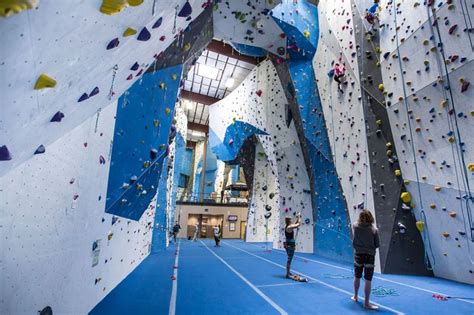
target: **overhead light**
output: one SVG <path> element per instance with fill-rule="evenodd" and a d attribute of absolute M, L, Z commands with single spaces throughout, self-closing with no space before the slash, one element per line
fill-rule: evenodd
<path fill-rule="evenodd" d="M 219 72 L 219 69 L 205 65 L 206 64 L 198 64 L 198 75 L 214 80 L 216 80 Z"/>
<path fill-rule="evenodd" d="M 187 101 L 185 104 L 185 108 L 188 110 L 194 109 L 193 108 L 193 104 L 191 102 Z"/>
<path fill-rule="evenodd" d="M 228 88 L 232 88 L 234 86 L 235 80 L 236 79 L 229 77 L 231 78 L 228 78 L 225 84 L 225 87 Z"/>

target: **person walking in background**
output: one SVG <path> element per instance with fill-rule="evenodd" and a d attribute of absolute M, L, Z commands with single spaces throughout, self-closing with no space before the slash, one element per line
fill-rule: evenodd
<path fill-rule="evenodd" d="M 215 246 L 219 246 L 220 241 L 220 237 L 221 233 L 220 228 L 217 224 L 216 226 L 214 226 L 213 230 L 215 242 Z"/>
<path fill-rule="evenodd" d="M 181 228 L 181 227 L 177 221 L 173 228 L 173 236 L 174 242 L 176 245 L 177 240 L 177 236 Z"/>
<path fill-rule="evenodd" d="M 360 279 L 364 273 L 365 287 L 364 289 L 365 299 L 364 307 L 369 310 L 377 310 L 379 307 L 370 303 L 371 283 L 373 276 L 376 250 L 379 246 L 379 237 L 377 228 L 374 225 L 374 218 L 370 210 L 364 209 L 360 214 L 357 222 L 353 224 L 353 238 L 354 260 L 354 295 L 352 298 L 353 301 L 358 302 L 358 292 L 360 285 Z"/>
<path fill-rule="evenodd" d="M 193 239 L 191 240 L 195 241 L 197 240 L 199 231 L 199 225 L 197 222 L 194 226 L 195 229 Z"/>

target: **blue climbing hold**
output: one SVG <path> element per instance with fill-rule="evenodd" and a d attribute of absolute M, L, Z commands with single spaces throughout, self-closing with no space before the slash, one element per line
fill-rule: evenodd
<path fill-rule="evenodd" d="M 139 66 L 140 65 L 136 62 L 135 62 L 130 69 L 130 70 L 134 71 L 138 70 Z"/>
<path fill-rule="evenodd" d="M 144 27 L 139 34 L 137 38 L 137 40 L 142 41 L 148 41 L 151 37 L 151 35 L 149 31 L 148 31 L 146 27 Z"/>
<path fill-rule="evenodd" d="M 155 29 L 161 26 L 163 18 L 161 16 L 154 24 L 152 27 L 152 29 Z"/>
<path fill-rule="evenodd" d="M 79 99 L 78 98 L 78 102 L 81 102 L 87 100 L 89 97 L 87 93 L 83 93 Z"/>
<path fill-rule="evenodd" d="M 44 145 L 40 145 L 36 150 L 34 153 L 35 155 L 37 154 L 41 154 L 45 153 L 45 149 Z"/>
<path fill-rule="evenodd" d="M 118 38 L 114 38 L 116 39 L 111 40 L 107 46 L 107 50 L 108 50 L 118 47 L 119 43 L 120 43 Z"/>
<path fill-rule="evenodd" d="M 97 95 L 99 92 L 99 88 L 96 86 L 91 92 L 89 95 L 89 97 L 91 97 Z"/>
<path fill-rule="evenodd" d="M 6 145 L 2 145 L 4 146 L 0 146 L 0 161 L 4 161 L 11 160 L 12 158 L 10 153 Z"/>
<path fill-rule="evenodd" d="M 56 112 L 54 116 L 51 118 L 50 122 L 60 122 L 65 116 L 62 112 L 58 111 L 59 112 Z"/>
<path fill-rule="evenodd" d="M 190 1 L 186 1 L 186 2 L 178 14 L 179 17 L 186 17 L 190 16 L 192 12 L 192 8 L 189 2 Z"/>

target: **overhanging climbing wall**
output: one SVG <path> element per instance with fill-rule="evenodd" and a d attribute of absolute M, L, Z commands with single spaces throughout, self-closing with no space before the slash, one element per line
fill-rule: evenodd
<path fill-rule="evenodd" d="M 271 210 L 271 215 L 275 217 L 273 247 L 282 248 L 284 220 L 286 216 L 293 216 L 298 212 L 302 212 L 304 221 L 297 234 L 297 250 L 308 252 L 313 251 L 313 213 L 311 203 L 311 195 L 308 175 L 306 170 L 302 153 L 294 123 L 287 127 L 286 123 L 285 106 L 287 100 L 281 83 L 275 68 L 271 61 L 267 60 L 258 65 L 236 89 L 224 99 L 210 107 L 210 134 L 214 135 L 211 139 L 210 145 L 220 159 L 223 155 L 221 150 L 224 146 L 229 161 L 235 159 L 242 145 L 248 137 L 256 134 L 268 159 L 276 170 L 276 175 L 280 184 L 279 191 L 274 193 L 279 199 L 280 208 Z M 262 179 L 254 177 L 254 186 L 258 183 L 263 186 Z"/>
<path fill-rule="evenodd" d="M 389 106 L 388 112 L 402 173 L 412 200 L 405 195 L 406 204 L 412 207 L 425 244 L 426 254 L 435 275 L 463 282 L 474 283 L 473 202 L 471 191 L 473 183 L 473 167 L 468 165 L 474 161 L 473 140 L 471 135 L 474 125 L 474 113 L 472 109 L 473 90 L 469 83 L 473 81 L 473 45 L 474 35 L 468 18 L 474 16 L 474 8 L 466 1 L 416 3 L 408 1 L 382 1 L 380 16 L 384 27 L 380 29 L 381 66 L 383 78 L 383 89 L 386 101 Z"/>

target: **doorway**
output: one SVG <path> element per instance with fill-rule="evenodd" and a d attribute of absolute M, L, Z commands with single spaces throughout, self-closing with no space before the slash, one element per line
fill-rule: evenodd
<path fill-rule="evenodd" d="M 219 226 L 221 231 L 223 232 L 223 215 L 194 214 L 189 214 L 187 224 L 187 237 L 193 237 L 196 223 L 198 224 L 199 228 L 199 238 L 213 238 L 214 236 L 213 231 L 213 227 L 217 225 Z"/>

